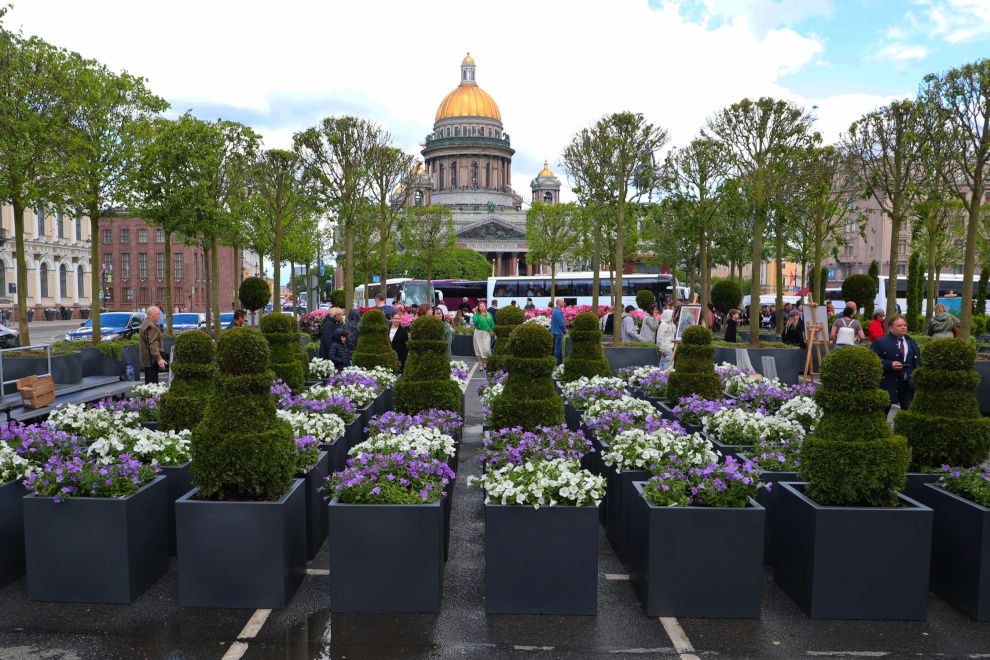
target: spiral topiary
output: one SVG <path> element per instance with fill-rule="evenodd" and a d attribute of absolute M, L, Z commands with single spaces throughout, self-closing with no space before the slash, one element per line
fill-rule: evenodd
<path fill-rule="evenodd" d="M 602 334 L 596 314 L 589 312 L 584 312 L 576 316 L 571 323 L 570 335 L 571 341 L 571 353 L 564 361 L 563 381 L 570 382 L 582 377 L 607 376 L 611 375 L 611 368 L 605 355 L 601 341 Z"/>
<path fill-rule="evenodd" d="M 486 364 L 486 368 L 489 373 L 507 370 L 507 357 L 509 353 L 512 330 L 525 321 L 525 313 L 521 308 L 511 306 L 496 310 L 494 330 L 493 330 L 496 340 Z"/>
<path fill-rule="evenodd" d="M 882 374 L 882 363 L 872 351 L 864 347 L 844 347 L 830 352 L 821 363 L 821 383 L 815 394 L 815 399 L 825 413 L 812 434 L 805 438 L 801 452 L 801 474 L 808 482 L 806 493 L 819 504 L 835 506 L 890 506 L 897 502 L 896 494 L 904 485 L 911 452 L 904 437 L 893 434 L 885 419 L 890 396 L 878 387 Z"/>
<path fill-rule="evenodd" d="M 279 312 L 273 312 L 263 316 L 260 323 L 260 329 L 270 348 L 270 365 L 277 378 L 281 379 L 295 393 L 300 392 L 305 383 L 305 373 L 301 363 L 298 325 L 295 317 Z"/>
<path fill-rule="evenodd" d="M 264 308 L 272 298 L 272 293 L 267 281 L 259 277 L 248 277 L 241 282 L 238 293 L 238 297 L 244 308 L 253 311 Z"/>
<path fill-rule="evenodd" d="M 409 327 L 408 354 L 404 371 L 394 386 L 394 406 L 397 411 L 412 414 L 433 408 L 459 412 L 462 394 L 459 385 L 450 379 L 450 363 L 446 357 L 447 345 L 444 339 L 443 321 L 433 316 L 423 316 L 416 319 Z"/>
<path fill-rule="evenodd" d="M 522 324 L 512 332 L 506 364 L 508 373 L 502 394 L 496 398 L 492 410 L 492 424 L 495 429 L 519 426 L 528 431 L 534 431 L 540 426 L 554 426 L 562 424 L 564 419 L 563 404 L 550 375 L 557 364 L 552 354 L 553 346 L 553 337 L 547 329 L 535 324 Z"/>
<path fill-rule="evenodd" d="M 356 349 L 351 357 L 354 365 L 367 369 L 381 366 L 389 369 L 396 373 L 400 372 L 398 356 L 391 346 L 388 334 L 389 327 L 383 312 L 378 309 L 372 309 L 367 311 L 362 315 L 359 327 L 359 336 Z"/>
<path fill-rule="evenodd" d="M 199 330 L 183 332 L 176 337 L 174 349 L 174 359 L 172 364 L 173 378 L 169 388 L 162 396 L 159 403 L 159 415 L 162 428 L 166 430 L 181 430 L 192 429 L 202 419 L 209 396 L 213 389 L 216 371 L 215 360 L 216 351 L 213 340 L 206 332 Z"/>
<path fill-rule="evenodd" d="M 714 400 L 721 398 L 722 394 L 721 382 L 714 369 L 712 338 L 711 332 L 703 326 L 695 325 L 687 328 L 682 335 L 681 343 L 677 350 L 674 370 L 669 376 L 667 390 L 667 400 L 676 403 L 681 398 L 693 395 L 697 395 L 705 399 Z"/>
<path fill-rule="evenodd" d="M 922 365 L 913 373 L 916 395 L 909 409 L 900 411 L 894 419 L 894 429 L 897 434 L 905 436 L 912 451 L 911 470 L 927 472 L 937 470 L 943 465 L 958 467 L 975 467 L 986 461 L 990 452 L 990 420 L 981 416 L 975 392 L 981 376 L 973 369 L 977 350 L 969 343 L 954 337 L 930 341 L 922 350 Z"/>
<path fill-rule="evenodd" d="M 206 499 L 263 501 L 279 499 L 291 486 L 296 469 L 297 456 L 291 427 L 277 418 L 274 401 L 269 391 L 275 375 L 269 369 L 269 345 L 263 335 L 253 328 L 243 327 L 223 332 L 217 344 L 219 373 L 202 420 L 193 430 L 191 441 L 192 481 L 200 490 L 198 496 Z"/>

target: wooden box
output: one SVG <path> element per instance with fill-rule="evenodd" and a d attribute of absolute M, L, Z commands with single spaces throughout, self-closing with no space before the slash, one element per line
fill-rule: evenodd
<path fill-rule="evenodd" d="M 16 384 L 19 393 L 26 408 L 37 409 L 49 405 L 54 402 L 55 398 L 54 384 L 51 375 L 42 376 L 32 375 L 18 380 Z"/>

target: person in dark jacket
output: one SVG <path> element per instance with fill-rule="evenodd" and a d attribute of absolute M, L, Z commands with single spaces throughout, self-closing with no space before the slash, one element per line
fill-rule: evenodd
<path fill-rule="evenodd" d="M 337 370 L 340 371 L 344 368 L 351 365 L 351 357 L 353 352 L 353 348 L 350 344 L 348 338 L 348 334 L 345 329 L 337 329 L 334 334 L 334 339 L 330 347 L 329 358 L 334 364 Z"/>
<path fill-rule="evenodd" d="M 401 315 L 395 314 L 390 317 L 389 339 L 392 347 L 399 359 L 400 365 L 400 369 L 404 369 L 404 365 L 408 351 L 407 347 L 408 335 L 408 331 L 401 325 Z"/>
<path fill-rule="evenodd" d="M 338 320 L 343 311 L 338 308 L 331 308 L 324 320 L 321 330 L 321 334 L 320 345 L 318 354 L 321 359 L 329 359 L 330 350 L 333 343 L 334 333 L 342 327 Z"/>
<path fill-rule="evenodd" d="M 901 316 L 897 315 L 890 321 L 888 334 L 875 340 L 871 347 L 883 363 L 883 376 L 879 387 L 888 390 L 891 405 L 896 403 L 904 410 L 908 409 L 914 395 L 913 370 L 920 366 L 920 350 L 916 341 L 907 335 L 908 330 L 906 320 Z"/>
<path fill-rule="evenodd" d="M 738 309 L 733 309 L 728 312 L 725 326 L 724 341 L 733 343 L 737 342 L 737 327 L 740 322 L 740 313 Z"/>
<path fill-rule="evenodd" d="M 347 315 L 347 322 L 344 328 L 348 335 L 349 342 L 352 348 L 356 347 L 359 335 L 359 324 L 361 319 L 361 315 L 359 311 L 353 308 Z"/>

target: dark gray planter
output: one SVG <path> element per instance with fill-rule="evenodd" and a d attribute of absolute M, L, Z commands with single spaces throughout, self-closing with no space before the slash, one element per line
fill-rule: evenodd
<path fill-rule="evenodd" d="M 81 349 L 80 354 L 82 362 L 82 377 L 95 376 L 119 376 L 122 372 L 122 365 L 111 357 L 106 355 L 96 347 L 88 346 Z"/>
<path fill-rule="evenodd" d="M 47 310 L 47 308 L 44 312 L 44 316 L 46 321 L 54 321 L 56 317 L 56 310 Z"/>
<path fill-rule="evenodd" d="M 319 352 L 318 348 L 312 347 L 307 347 L 306 350 L 308 357 L 310 361 L 315 358 L 319 356 Z"/>
<path fill-rule="evenodd" d="M 934 521 L 931 566 L 931 590 L 978 621 L 990 621 L 990 508 L 984 507 L 949 492 L 933 482 L 922 487 L 918 501 L 934 510 Z"/>
<path fill-rule="evenodd" d="M 364 407 L 356 410 L 360 420 L 361 441 L 367 438 L 366 430 L 372 417 L 376 414 L 374 401 Z"/>
<path fill-rule="evenodd" d="M 176 527 L 178 544 L 179 603 L 183 607 L 240 608 L 285 608 L 304 578 L 306 569 L 306 513 L 303 480 L 298 478 L 279 501 L 245 502 L 196 500 L 197 489 L 193 489 L 176 502 Z"/>
<path fill-rule="evenodd" d="M 756 500 L 766 511 L 766 520 L 764 538 L 764 565 L 773 565 L 776 548 L 776 535 L 787 532 L 785 530 L 777 531 L 778 524 L 775 504 L 776 498 L 780 491 L 780 482 L 796 482 L 800 480 L 799 472 L 781 471 L 770 471 L 761 469 L 759 474 L 762 482 L 769 485 L 769 488 L 762 488 L 758 490 Z M 737 454 L 739 460 L 744 461 L 751 457 L 752 452 Z"/>
<path fill-rule="evenodd" d="M 716 365 L 723 363 L 737 364 L 736 357 L 736 349 L 722 346 L 715 346 L 713 360 Z M 739 344 L 739 348 L 745 348 L 745 344 Z"/>
<path fill-rule="evenodd" d="M 359 414 L 345 424 L 345 433 L 341 440 L 343 440 L 344 456 L 354 446 L 362 442 L 365 436 L 365 425 L 361 416 Z M 344 463 L 339 463 L 341 468 Z"/>
<path fill-rule="evenodd" d="M 678 421 L 678 417 L 673 413 L 672 408 L 673 406 L 669 405 L 665 399 L 648 398 L 647 400 L 660 412 L 662 418 L 672 421 Z"/>
<path fill-rule="evenodd" d="M 394 410 L 394 394 L 393 387 L 389 386 L 385 391 L 383 395 L 383 408 L 382 413 Z M 461 415 L 463 420 L 463 413 L 462 415 Z M 462 407 L 463 409 L 463 402 Z"/>
<path fill-rule="evenodd" d="M 754 445 L 738 445 L 740 446 L 727 445 L 713 438 L 710 434 L 706 434 L 706 436 L 713 446 L 715 450 L 721 453 L 723 462 L 728 455 L 738 459 L 739 454 L 753 454 Z"/>
<path fill-rule="evenodd" d="M 330 611 L 338 612 L 440 612 L 443 572 L 444 516 L 442 502 L 408 505 L 342 504 L 335 497 L 329 504 L 329 527 Z"/>
<path fill-rule="evenodd" d="M 754 369 L 761 374 L 766 376 L 762 358 L 766 356 L 773 358 L 778 379 L 787 384 L 795 384 L 799 382 L 803 371 L 807 353 L 797 348 L 748 348 L 749 359 Z"/>
<path fill-rule="evenodd" d="M 140 375 L 142 371 L 142 367 L 140 361 L 139 347 L 136 345 L 129 344 L 121 347 L 121 362 L 124 368 L 128 364 L 132 364 L 137 378 L 140 379 Z"/>
<path fill-rule="evenodd" d="M 630 580 L 648 616 L 736 618 L 758 618 L 760 614 L 763 570 L 762 565 L 765 510 L 752 498 L 747 508 L 663 507 L 652 505 L 642 496 L 643 482 L 635 482 L 635 506 L 642 524 L 633 528 Z"/>
<path fill-rule="evenodd" d="M 451 347 L 451 354 L 454 356 L 474 356 L 473 343 L 473 334 L 454 334 Z"/>
<path fill-rule="evenodd" d="M 311 560 L 317 555 L 327 537 L 327 519 L 323 494 L 320 489 L 329 473 L 329 452 L 320 450 L 317 463 L 311 470 L 298 476 L 304 480 L 306 519 L 306 540 L 307 558 Z"/>
<path fill-rule="evenodd" d="M 835 619 L 925 620 L 927 611 L 933 515 L 932 510 L 903 495 L 899 495 L 900 507 L 842 507 L 822 506 L 806 496 L 801 483 L 781 482 L 774 505 L 777 510 L 777 526 L 774 580 L 813 619 Z"/>
<path fill-rule="evenodd" d="M 175 504 L 177 500 L 192 489 L 191 470 L 191 461 L 178 466 L 161 466 L 161 473 L 166 478 L 167 488 L 168 532 L 169 552 L 170 556 L 177 556 L 175 509 Z"/>
<path fill-rule="evenodd" d="M 977 360 L 974 364 L 974 368 L 980 375 L 980 380 L 977 389 L 977 396 L 980 412 L 984 415 L 990 415 L 990 360 Z"/>
<path fill-rule="evenodd" d="M 16 358 L 3 356 L 3 378 L 4 381 L 12 381 L 33 375 L 41 375 L 48 372 L 48 366 L 47 357 L 35 358 Z M 3 394 L 17 394 L 16 383 L 12 382 L 3 386 Z"/>
<path fill-rule="evenodd" d="M 10 481 L 0 484 L 0 548 L 4 548 L 0 555 L 0 588 L 22 575 L 25 570 L 24 533 L 22 499 L 28 492 L 20 481 Z"/>
<path fill-rule="evenodd" d="M 649 472 L 644 470 L 629 470 L 618 473 L 614 467 L 605 466 L 606 486 L 606 495 L 604 500 L 606 529 L 606 535 L 616 555 L 624 564 L 628 564 L 630 560 L 630 546 L 632 518 L 630 512 L 635 492 L 633 488 L 633 482 L 648 480 L 651 476 Z"/>
<path fill-rule="evenodd" d="M 320 445 L 320 450 L 328 452 L 328 474 L 333 474 L 344 469 L 348 456 L 349 448 L 346 435 L 330 443 Z"/>
<path fill-rule="evenodd" d="M 655 348 L 641 347 L 631 347 L 625 348 L 609 347 L 605 347 L 604 351 L 613 372 L 619 369 L 628 367 L 649 366 L 654 366 L 659 364 L 659 354 Z"/>
<path fill-rule="evenodd" d="M 487 613 L 552 614 L 595 615 L 597 611 L 598 551 L 597 506 L 555 506 L 536 509 L 530 506 L 514 506 L 485 504 L 485 599 Z"/>
<path fill-rule="evenodd" d="M 167 487 L 165 477 L 158 476 L 131 496 L 120 498 L 98 498 L 76 497 L 57 504 L 52 498 L 29 495 L 23 499 L 27 586 L 29 599 L 41 601 L 101 603 L 131 603 L 168 570 Z"/>
<path fill-rule="evenodd" d="M 575 431 L 579 430 L 582 425 L 582 416 L 580 412 L 569 403 L 565 401 L 564 404 L 564 410 L 565 422 L 570 430 Z"/>
<path fill-rule="evenodd" d="M 925 484 L 938 482 L 941 475 L 937 473 L 920 473 L 908 472 L 905 486 L 901 492 L 910 498 L 914 499 L 918 499 L 926 493 Z"/>
<path fill-rule="evenodd" d="M 84 320 L 85 320 L 89 319 L 91 311 L 87 308 L 81 308 L 80 311 L 80 318 Z"/>
<path fill-rule="evenodd" d="M 59 384 L 75 384 L 80 382 L 83 376 L 82 357 L 79 352 L 75 352 L 62 355 L 53 355 L 51 362 L 52 375 L 54 383 Z"/>

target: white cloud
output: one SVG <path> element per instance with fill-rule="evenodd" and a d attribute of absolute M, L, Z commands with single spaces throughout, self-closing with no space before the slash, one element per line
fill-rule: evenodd
<path fill-rule="evenodd" d="M 950 44 L 960 43 L 990 34 L 990 3 L 986 0 L 926 0 L 917 3 L 925 7 L 925 14 L 928 20 L 927 27 L 930 36 L 943 39 Z"/>
<path fill-rule="evenodd" d="M 918 60 L 926 58 L 929 53 L 928 49 L 924 46 L 901 43 L 893 43 L 878 49 L 874 54 L 875 59 L 887 60 L 897 63 L 902 63 L 913 60 Z"/>
<path fill-rule="evenodd" d="M 847 132 L 851 123 L 866 113 L 899 99 L 906 98 L 914 95 L 907 92 L 901 95 L 883 96 L 864 94 L 839 94 L 815 100 L 809 106 L 818 106 L 813 112 L 818 119 L 816 123 L 816 129 L 820 131 L 826 143 L 836 143 L 842 135 Z"/>

